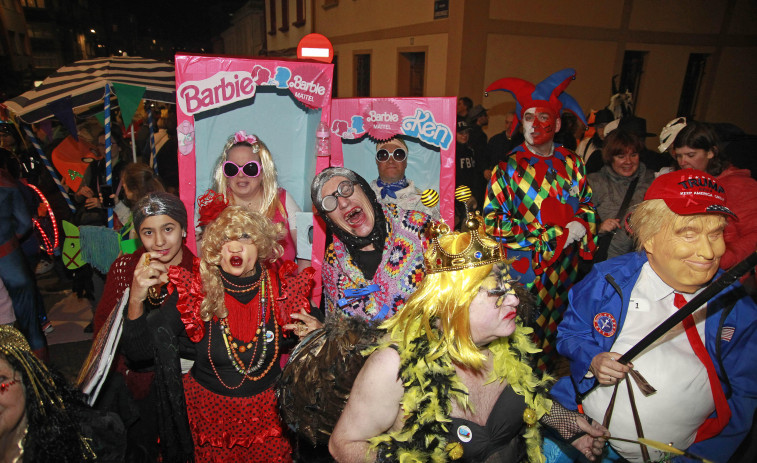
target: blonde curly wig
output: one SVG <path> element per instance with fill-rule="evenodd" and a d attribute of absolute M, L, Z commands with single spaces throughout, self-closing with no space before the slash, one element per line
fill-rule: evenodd
<path fill-rule="evenodd" d="M 219 160 L 215 168 L 214 175 L 214 190 L 224 194 L 231 205 L 235 205 L 235 198 L 228 186 L 226 177 L 223 172 L 223 165 L 228 159 L 228 153 L 233 147 L 242 146 L 246 146 L 251 149 L 256 149 L 260 159 L 263 192 L 264 198 L 261 208 L 258 212 L 270 218 L 274 217 L 275 213 L 277 209 L 283 211 L 283 207 L 278 198 L 278 192 L 277 171 L 271 153 L 265 144 L 256 135 L 257 141 L 254 145 L 247 142 L 237 142 L 233 133 L 228 139 L 223 149 Z"/>
<path fill-rule="evenodd" d="M 250 212 L 239 206 L 229 206 L 221 212 L 217 218 L 207 226 L 203 235 L 201 250 L 200 274 L 206 294 L 201 306 L 200 313 L 202 320 L 207 321 L 211 320 L 213 316 L 224 318 L 229 314 L 224 303 L 224 289 L 220 274 L 221 250 L 225 243 L 236 240 L 247 235 L 257 247 L 258 260 L 264 267 L 266 263 L 274 261 L 283 255 L 283 247 L 277 242 L 284 232 L 282 224 L 275 224 L 269 219 L 258 213 Z"/>

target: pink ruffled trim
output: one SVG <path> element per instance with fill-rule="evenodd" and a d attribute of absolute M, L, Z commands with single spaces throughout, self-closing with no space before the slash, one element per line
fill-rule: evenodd
<path fill-rule="evenodd" d="M 291 261 L 284 261 L 278 271 L 278 277 L 281 282 L 281 293 L 275 297 L 276 305 L 276 316 L 278 324 L 281 325 L 291 322 L 290 315 L 303 309 L 309 313 L 310 309 L 309 296 L 314 285 L 313 279 L 315 271 L 312 267 L 308 267 L 297 273 L 298 269 L 297 265 Z"/>
<path fill-rule="evenodd" d="M 175 288 L 178 292 L 177 310 L 178 310 L 188 336 L 192 342 L 198 342 L 204 337 L 204 324 L 199 316 L 201 303 L 204 297 L 204 294 L 199 269 L 199 259 L 194 257 L 192 272 L 181 267 L 173 266 L 169 267 L 169 292 Z"/>

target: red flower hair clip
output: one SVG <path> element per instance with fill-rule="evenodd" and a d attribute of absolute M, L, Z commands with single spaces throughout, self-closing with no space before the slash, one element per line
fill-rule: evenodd
<path fill-rule="evenodd" d="M 222 193 L 217 193 L 210 188 L 206 193 L 199 197 L 197 201 L 198 205 L 199 215 L 198 225 L 203 227 L 205 226 L 217 218 L 220 213 L 228 206 L 228 202 Z"/>

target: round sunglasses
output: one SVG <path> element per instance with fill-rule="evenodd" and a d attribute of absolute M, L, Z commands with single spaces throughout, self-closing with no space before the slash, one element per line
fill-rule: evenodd
<path fill-rule="evenodd" d="M 233 162 L 229 161 L 224 162 L 223 167 L 223 172 L 225 177 L 229 178 L 237 176 L 241 170 L 247 177 L 259 177 L 261 170 L 261 164 L 257 161 L 253 160 L 248 162 L 242 166 L 237 165 Z"/>
<path fill-rule="evenodd" d="M 379 162 L 385 162 L 389 160 L 390 156 L 393 157 L 396 162 L 403 162 L 407 157 L 406 151 L 402 148 L 397 148 L 391 153 L 385 149 L 381 149 L 376 152 L 376 160 Z"/>
<path fill-rule="evenodd" d="M 338 197 L 350 197 L 354 192 L 354 182 L 347 180 L 344 181 L 339 183 L 336 190 L 333 194 L 325 196 L 321 199 L 321 206 L 325 212 L 331 212 L 337 208 L 338 204 Z"/>

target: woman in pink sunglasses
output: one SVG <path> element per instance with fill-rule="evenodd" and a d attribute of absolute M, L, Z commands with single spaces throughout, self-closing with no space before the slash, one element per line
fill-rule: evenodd
<path fill-rule="evenodd" d="M 279 242 L 284 248 L 282 259 L 297 262 L 300 269 L 310 266 L 310 260 L 296 259 L 297 232 L 293 215 L 301 210 L 289 193 L 278 185 L 276 168 L 270 152 L 265 144 L 256 135 L 249 135 L 244 131 L 239 131 L 229 137 L 224 147 L 221 158 L 214 174 L 215 190 L 223 194 L 230 205 L 241 206 L 251 212 L 257 212 L 269 218 L 275 223 L 283 223 L 286 232 Z"/>

